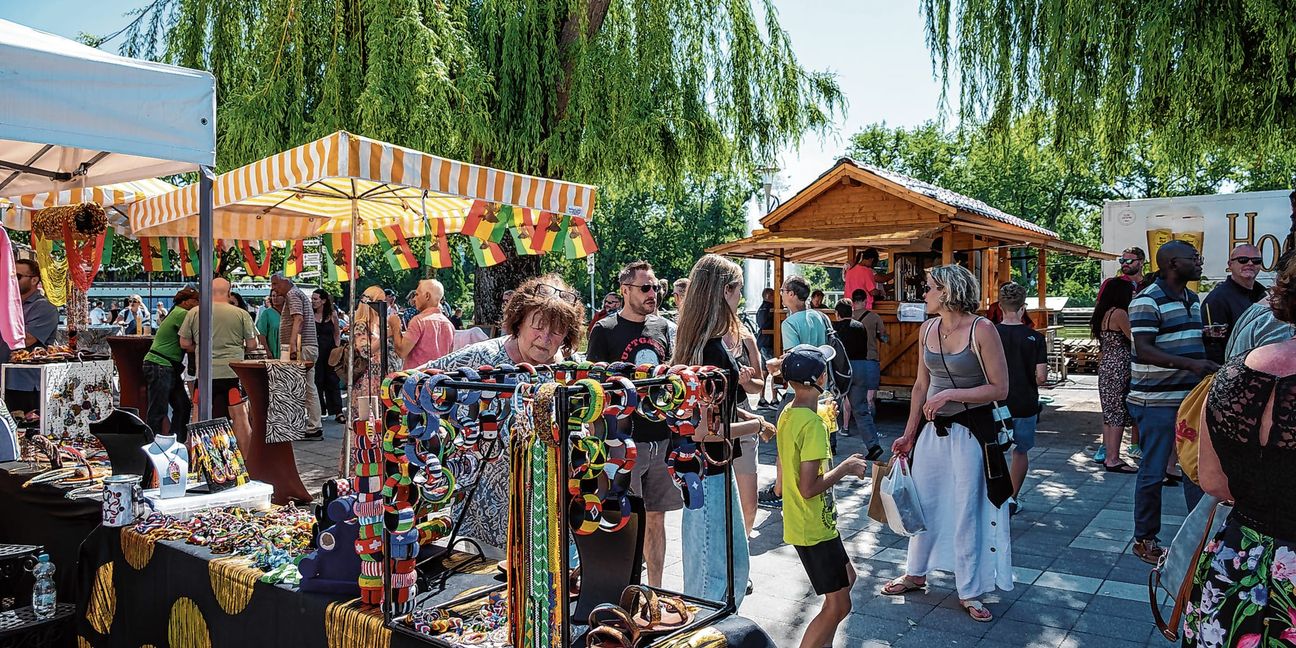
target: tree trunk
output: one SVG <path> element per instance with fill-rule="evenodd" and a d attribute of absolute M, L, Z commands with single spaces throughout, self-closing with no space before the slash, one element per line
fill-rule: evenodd
<path fill-rule="evenodd" d="M 506 236 L 500 245 L 505 254 L 505 261 L 494 266 L 476 268 L 473 294 L 474 304 L 474 323 L 481 326 L 494 326 L 500 323 L 503 308 L 502 297 L 504 292 L 515 289 L 524 281 L 539 274 L 540 270 L 540 255 L 517 255 L 512 238 Z"/>

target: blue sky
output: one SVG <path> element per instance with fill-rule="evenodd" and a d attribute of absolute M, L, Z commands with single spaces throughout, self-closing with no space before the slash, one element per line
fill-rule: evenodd
<path fill-rule="evenodd" d="M 783 170 L 780 179 L 784 199 L 825 171 L 845 150 L 848 137 L 867 124 L 884 121 L 892 126 L 912 126 L 938 117 L 939 82 L 933 78 L 930 58 L 924 40 L 922 19 L 915 2 L 888 0 L 774 0 L 782 25 L 789 32 L 794 49 L 805 67 L 835 72 L 848 102 L 847 114 L 838 120 L 836 132 L 826 137 L 809 136 L 795 149 L 784 150 L 777 165 Z M 125 12 L 147 4 L 147 0 L 0 0 L 0 17 L 72 38 L 80 32 L 103 34 L 114 32 L 126 23 Z M 118 42 L 108 44 L 114 50 Z"/>

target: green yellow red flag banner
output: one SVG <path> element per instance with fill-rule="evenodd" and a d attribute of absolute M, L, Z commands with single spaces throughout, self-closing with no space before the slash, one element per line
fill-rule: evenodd
<path fill-rule="evenodd" d="M 582 258 L 597 251 L 598 247 L 586 222 L 583 217 L 569 217 L 564 244 L 564 256 L 568 259 L 575 259 Z"/>
<path fill-rule="evenodd" d="M 250 241 L 239 241 L 243 259 L 243 265 L 248 277 L 261 278 L 269 277 L 271 253 L 269 246 L 263 241 L 257 241 L 255 250 Z"/>
<path fill-rule="evenodd" d="M 288 277 L 293 277 L 299 274 L 303 271 L 304 261 L 304 245 L 302 240 L 296 240 L 292 244 L 285 262 L 284 271 L 284 275 Z"/>
<path fill-rule="evenodd" d="M 375 236 L 379 243 L 384 249 L 384 255 L 393 269 L 398 272 L 418 268 L 418 261 L 403 235 L 399 225 L 394 224 L 375 230 Z"/>
<path fill-rule="evenodd" d="M 325 234 L 323 238 L 323 252 L 327 257 L 325 270 L 328 278 L 333 281 L 344 282 L 349 280 L 352 272 L 351 253 L 351 236 L 348 232 L 338 234 Z"/>
<path fill-rule="evenodd" d="M 489 241 L 476 239 L 470 239 L 469 243 L 473 251 L 475 261 L 479 267 L 487 267 L 499 264 L 504 261 L 505 257 L 503 250 L 498 244 Z"/>

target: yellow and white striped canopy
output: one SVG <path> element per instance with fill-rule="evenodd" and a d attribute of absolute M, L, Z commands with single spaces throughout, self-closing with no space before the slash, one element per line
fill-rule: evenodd
<path fill-rule="evenodd" d="M 444 220 L 445 232 L 456 233 L 475 199 L 562 214 L 589 216 L 595 203 L 596 187 L 507 172 L 439 157 L 343 132 L 339 132 L 218 176 L 213 184 L 215 238 L 243 240 L 294 240 L 350 231 L 352 213 L 359 215 L 357 244 L 374 242 L 372 231 L 396 223 L 408 237 L 424 235 L 424 218 Z M 198 185 L 192 185 L 130 205 L 130 221 L 134 236 L 198 236 Z"/>
<path fill-rule="evenodd" d="M 125 230 L 124 225 L 125 217 L 112 218 L 111 208 L 115 207 L 124 214 L 127 205 L 150 197 L 167 193 L 176 189 L 175 185 L 155 178 L 136 181 L 111 184 L 95 187 L 68 189 L 55 192 L 45 192 L 18 196 L 7 199 L 0 199 L 0 223 L 9 229 L 30 231 L 32 213 L 46 208 L 90 202 L 95 202 L 110 211 L 110 218 L 121 232 Z"/>

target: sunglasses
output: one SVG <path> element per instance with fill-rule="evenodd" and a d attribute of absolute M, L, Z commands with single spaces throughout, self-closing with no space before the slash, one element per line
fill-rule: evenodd
<path fill-rule="evenodd" d="M 1171 259 L 1172 261 L 1183 260 L 1188 260 L 1194 263 L 1204 263 L 1204 257 L 1200 254 L 1195 254 L 1193 255 L 1174 257 Z"/>
<path fill-rule="evenodd" d="M 1261 265 L 1263 261 L 1262 257 L 1255 257 L 1239 256 L 1237 257 L 1233 257 L 1230 261 L 1243 265 L 1249 264 L 1254 265 Z"/>
<path fill-rule="evenodd" d="M 1142 262 L 1142 259 L 1134 259 L 1120 258 L 1119 261 L 1120 265 L 1130 265 L 1136 263 Z"/>
<path fill-rule="evenodd" d="M 547 284 L 542 283 L 537 285 L 534 293 L 542 297 L 549 297 L 556 296 L 564 301 L 574 304 L 580 304 L 580 295 L 575 292 L 566 290 Z"/>
<path fill-rule="evenodd" d="M 659 284 L 648 284 L 640 285 L 629 283 L 624 283 L 623 286 L 635 287 L 639 289 L 641 293 L 646 293 L 653 292 L 660 293 L 662 289 Z"/>

